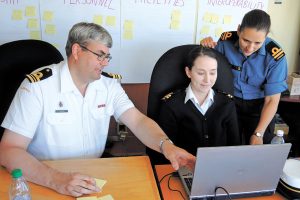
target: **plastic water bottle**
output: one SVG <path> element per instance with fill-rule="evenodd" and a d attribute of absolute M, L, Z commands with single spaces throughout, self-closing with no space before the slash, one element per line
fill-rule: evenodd
<path fill-rule="evenodd" d="M 22 175 L 22 170 L 20 169 L 14 169 L 11 173 L 12 179 L 13 177 L 12 183 L 9 190 L 9 199 L 12 200 L 31 200 L 31 197 L 29 187 L 26 181 Z"/>
<path fill-rule="evenodd" d="M 283 137 L 284 133 L 284 131 L 282 130 L 277 130 L 276 137 L 275 135 L 271 141 L 271 144 L 284 144 L 285 142 Z"/>

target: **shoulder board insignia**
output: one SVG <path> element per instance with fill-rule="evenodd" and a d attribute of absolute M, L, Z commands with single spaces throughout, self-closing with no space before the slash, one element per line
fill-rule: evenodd
<path fill-rule="evenodd" d="M 32 83 L 40 81 L 45 79 L 51 76 L 52 76 L 52 70 L 49 68 L 45 68 L 39 71 L 35 72 L 34 72 L 30 74 L 27 74 L 26 77 L 30 83 Z"/>
<path fill-rule="evenodd" d="M 175 92 L 171 92 L 167 94 L 161 99 L 164 101 L 165 101 L 171 97 L 174 93 Z"/>
<path fill-rule="evenodd" d="M 118 74 L 109 73 L 105 72 L 102 72 L 101 75 L 102 75 L 109 78 L 118 79 L 122 79 L 122 76 Z"/>
<path fill-rule="evenodd" d="M 237 31 L 233 31 L 229 32 L 223 32 L 220 37 L 219 40 L 223 41 L 227 40 L 234 41 L 238 40 L 238 38 Z"/>
<path fill-rule="evenodd" d="M 216 90 L 217 92 L 222 94 L 226 96 L 230 99 L 233 99 L 234 98 L 233 95 L 230 94 L 220 90 Z"/>
<path fill-rule="evenodd" d="M 274 42 L 273 41 L 269 42 L 266 46 L 267 53 L 268 51 L 274 59 L 276 61 L 277 61 L 283 57 L 285 56 L 285 55 L 284 51 Z"/>

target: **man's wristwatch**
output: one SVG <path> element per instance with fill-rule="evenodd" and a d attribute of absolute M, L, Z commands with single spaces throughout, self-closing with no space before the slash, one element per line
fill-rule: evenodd
<path fill-rule="evenodd" d="M 164 138 L 160 140 L 159 149 L 160 147 L 160 151 L 163 155 L 163 149 L 162 149 L 164 142 L 168 141 L 169 142 L 172 144 L 174 143 L 168 138 Z"/>
<path fill-rule="evenodd" d="M 263 136 L 263 134 L 259 132 L 256 132 L 252 135 L 258 136 L 256 137 L 262 138 Z"/>

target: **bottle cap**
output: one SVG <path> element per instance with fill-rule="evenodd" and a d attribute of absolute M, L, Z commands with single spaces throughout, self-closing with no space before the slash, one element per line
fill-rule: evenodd
<path fill-rule="evenodd" d="M 22 176 L 22 170 L 20 169 L 14 169 L 11 173 L 12 177 L 14 178 L 18 178 Z"/>
<path fill-rule="evenodd" d="M 282 137 L 284 135 L 284 131 L 282 130 L 277 130 L 277 134 L 275 135 L 280 136 Z"/>

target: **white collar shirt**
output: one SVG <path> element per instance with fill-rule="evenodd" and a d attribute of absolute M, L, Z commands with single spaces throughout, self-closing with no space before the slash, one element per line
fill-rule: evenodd
<path fill-rule="evenodd" d="M 67 62 L 63 61 L 62 63 L 46 66 L 52 70 L 52 76 L 40 81 L 32 83 L 25 79 L 22 83 L 17 92 L 2 125 L 5 128 L 22 135 L 31 139 L 27 151 L 37 158 L 42 160 L 57 159 L 82 158 L 93 158 L 100 157 L 104 151 L 108 133 L 110 117 L 113 115 L 117 120 L 125 111 L 134 106 L 117 80 L 101 76 L 101 78 L 89 84 L 84 98 L 75 85 L 72 79 Z"/>
<path fill-rule="evenodd" d="M 202 115 L 206 115 L 205 114 L 209 108 L 213 103 L 214 101 L 214 97 L 215 93 L 214 93 L 213 89 L 210 89 L 208 96 L 207 96 L 202 105 L 201 106 L 194 94 L 192 90 L 191 85 L 189 85 L 186 89 L 186 96 L 184 102 L 185 103 L 189 100 L 193 101 L 192 102 L 195 106 L 202 114 Z"/>

